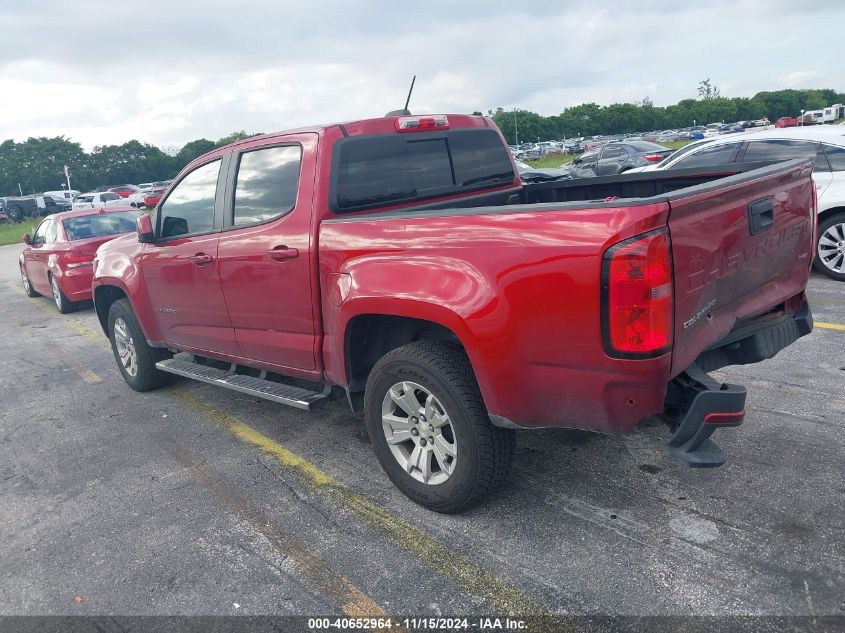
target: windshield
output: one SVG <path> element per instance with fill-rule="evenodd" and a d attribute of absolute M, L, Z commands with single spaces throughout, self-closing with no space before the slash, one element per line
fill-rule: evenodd
<path fill-rule="evenodd" d="M 122 211 L 124 212 L 101 213 L 64 219 L 63 224 L 69 240 L 71 241 L 131 232 L 135 230 L 137 218 L 143 213 L 139 211 Z"/>

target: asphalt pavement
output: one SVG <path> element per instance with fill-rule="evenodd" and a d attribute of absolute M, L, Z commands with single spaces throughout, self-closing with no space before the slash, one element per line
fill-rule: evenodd
<path fill-rule="evenodd" d="M 822 326 L 768 362 L 718 371 L 719 379 L 748 386 L 748 414 L 742 427 L 716 433 L 730 460 L 722 469 L 690 470 L 673 460 L 665 446 L 666 430 L 654 420 L 628 436 L 614 437 L 567 430 L 520 432 L 514 469 L 502 491 L 464 515 L 444 516 L 417 507 L 392 486 L 372 454 L 363 426 L 340 399 L 312 414 L 185 380 L 151 393 L 137 394 L 124 384 L 91 305 L 63 317 L 48 298 L 29 299 L 22 291 L 17 270 L 18 246 L 0 247 L 0 615 L 128 614 L 232 614 L 445 615 L 492 613 L 650 615 L 845 615 L 845 330 Z M 808 291 L 817 322 L 845 325 L 845 286 L 814 274 Z"/>

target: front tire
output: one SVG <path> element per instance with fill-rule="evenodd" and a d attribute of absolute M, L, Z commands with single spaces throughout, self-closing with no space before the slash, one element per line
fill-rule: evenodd
<path fill-rule="evenodd" d="M 434 511 L 445 513 L 455 512 L 474 505 L 496 489 L 506 478 L 512 459 L 514 447 L 514 432 L 491 425 L 470 364 L 463 350 L 446 342 L 425 340 L 411 343 L 388 353 L 376 363 L 367 380 L 364 411 L 367 430 L 377 458 L 390 479 L 411 500 Z"/>
<path fill-rule="evenodd" d="M 832 279 L 839 281 L 845 281 L 845 213 L 839 213 L 828 217 L 820 223 L 818 231 L 819 238 L 816 248 L 816 255 L 814 259 L 814 267 L 820 272 Z"/>
<path fill-rule="evenodd" d="M 58 310 L 62 314 L 67 314 L 76 310 L 77 304 L 67 298 L 59 286 L 55 276 L 50 275 L 50 280 L 53 298 Z"/>
<path fill-rule="evenodd" d="M 110 307 L 108 321 L 108 332 L 114 356 L 125 382 L 135 391 L 145 392 L 167 384 L 171 379 L 171 374 L 159 370 L 155 367 L 156 363 L 172 356 L 168 350 L 149 346 L 128 300 L 121 299 L 114 302 Z"/>
<path fill-rule="evenodd" d="M 28 297 L 32 298 L 40 296 L 38 292 L 34 290 L 23 266 L 20 266 L 21 279 L 24 290 Z"/>

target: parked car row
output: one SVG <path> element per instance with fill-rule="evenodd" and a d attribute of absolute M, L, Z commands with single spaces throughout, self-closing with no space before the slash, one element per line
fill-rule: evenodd
<path fill-rule="evenodd" d="M 21 222 L 28 218 L 39 217 L 74 209 L 98 208 L 128 205 L 137 209 L 154 207 L 173 180 L 167 180 L 147 183 L 138 186 L 129 184 L 100 187 L 91 192 L 83 193 L 77 190 L 54 190 L 28 196 L 6 197 L 0 198 L 0 223 L 8 221 Z"/>
<path fill-rule="evenodd" d="M 28 218 L 39 217 L 70 209 L 70 205 L 64 201 L 57 201 L 50 196 L 38 195 L 30 196 L 8 197 L 0 197 L 0 211 L 3 215 L 0 221 L 22 222 Z"/>
<path fill-rule="evenodd" d="M 534 160 L 547 156 L 566 153 L 577 154 L 594 150 L 610 143 L 619 142 L 633 143 L 638 142 L 664 143 L 668 142 L 693 140 L 743 132 L 747 129 L 770 126 L 767 118 L 751 121 L 740 121 L 733 123 L 712 123 L 705 126 L 690 127 L 678 129 L 655 131 L 632 135 L 600 135 L 572 138 L 565 140 L 553 140 L 509 146 L 512 155 L 518 160 Z"/>
<path fill-rule="evenodd" d="M 731 130 L 727 133 L 715 125 L 706 128 L 697 140 L 676 151 L 641 139 L 646 136 L 630 136 L 623 140 L 591 139 L 594 145 L 567 164 L 563 164 L 558 168 L 536 168 L 521 162 L 516 162 L 523 180 L 530 182 L 599 177 L 656 170 L 718 167 L 744 163 L 775 163 L 797 158 L 813 158 L 815 162 L 813 177 L 818 199 L 819 228 L 814 265 L 818 271 L 835 280 L 845 281 L 845 128 L 838 126 L 779 127 L 736 134 Z"/>
<path fill-rule="evenodd" d="M 818 200 L 819 227 L 815 268 L 832 279 L 845 281 L 845 129 L 841 126 L 813 126 L 815 127 L 782 128 L 703 140 L 689 144 L 658 163 L 637 168 L 633 171 L 669 170 L 696 167 L 713 167 L 740 163 L 777 162 L 806 157 L 815 159 L 813 176 Z"/>

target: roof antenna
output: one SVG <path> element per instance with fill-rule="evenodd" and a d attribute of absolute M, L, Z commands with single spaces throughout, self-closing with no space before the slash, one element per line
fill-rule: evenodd
<path fill-rule="evenodd" d="M 412 80 L 404 108 L 400 110 L 396 110 L 388 112 L 385 116 L 407 116 L 412 115 L 408 109 L 408 108 L 415 82 L 416 76 L 415 74 L 412 79 Z"/>

